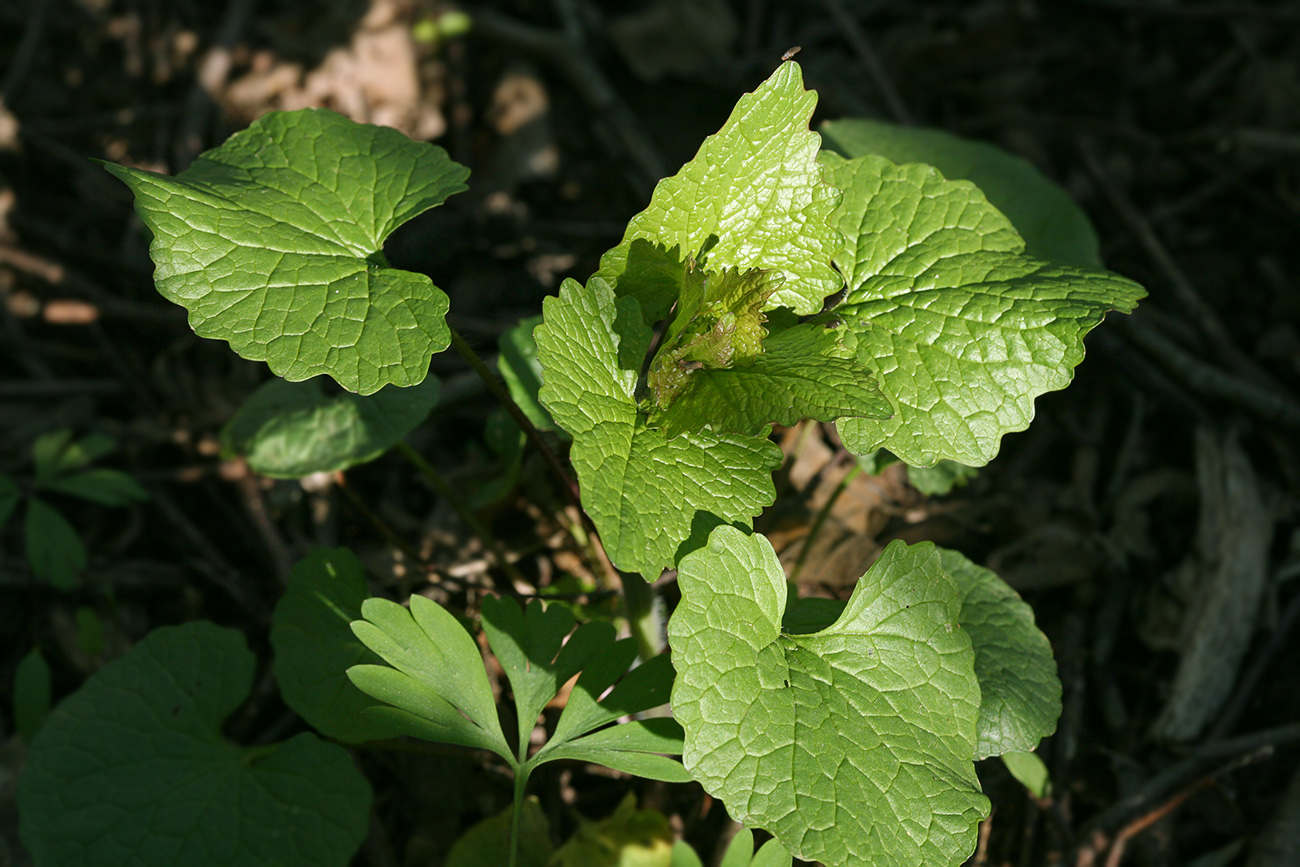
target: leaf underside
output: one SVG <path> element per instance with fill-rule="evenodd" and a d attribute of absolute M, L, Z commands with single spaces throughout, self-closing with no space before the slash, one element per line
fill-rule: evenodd
<path fill-rule="evenodd" d="M 106 163 L 105 168 L 133 189 L 137 213 L 154 235 L 150 250 L 159 293 L 188 309 L 190 325 L 199 336 L 226 340 L 241 357 L 267 362 L 275 374 L 295 382 L 326 372 L 347 390 L 367 395 L 388 384 L 410 386 L 424 379 L 431 355 L 446 348 L 451 338 L 444 319 L 449 300 L 426 276 L 387 267 L 381 244 L 395 228 L 464 189 L 468 170 L 452 161 L 440 147 L 414 142 L 392 129 L 356 123 L 323 108 L 268 114 L 173 177 Z"/>

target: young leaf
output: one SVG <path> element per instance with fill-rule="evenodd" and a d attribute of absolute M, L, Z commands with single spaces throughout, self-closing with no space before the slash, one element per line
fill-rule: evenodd
<path fill-rule="evenodd" d="M 86 568 L 88 560 L 85 546 L 73 526 L 54 508 L 37 497 L 28 499 L 25 529 L 27 558 L 36 577 L 41 580 L 48 580 L 57 590 L 68 591 L 74 589 L 80 574 Z"/>
<path fill-rule="evenodd" d="M 858 358 L 877 372 L 876 380 L 895 411 L 889 420 L 854 418 L 836 423 L 847 448 L 860 455 L 883 446 L 912 466 L 929 466 L 944 458 L 980 467 L 996 454 L 1003 433 L 1026 428 L 1033 415 L 1033 399 L 1039 394 L 1066 386 L 1083 355 L 1083 335 L 1098 324 L 1108 310 L 1130 311 L 1145 293 L 1138 285 L 1116 275 L 1051 264 L 1023 255 L 1023 242 L 1010 223 L 969 183 L 947 181 L 927 165 L 896 166 L 874 155 L 847 161 L 832 153 L 824 153 L 828 180 L 845 191 L 834 221 L 847 237 L 847 247 L 834 259 L 849 283 L 846 301 L 833 311 L 858 338 Z"/>
<path fill-rule="evenodd" d="M 732 839 L 719 867 L 783 867 L 790 867 L 792 859 L 777 840 L 771 840 L 761 848 L 758 853 L 754 853 L 754 835 L 750 829 L 742 827 Z"/>
<path fill-rule="evenodd" d="M 425 378 L 431 355 L 448 347 L 450 336 L 444 318 L 449 300 L 427 277 L 388 267 L 381 247 L 392 230 L 465 188 L 468 171 L 436 146 L 414 142 L 392 129 L 356 123 L 325 109 L 269 113 L 173 178 L 107 163 L 105 168 L 133 189 L 138 214 L 154 235 L 151 250 L 159 293 L 188 309 L 190 323 L 198 336 L 225 339 L 241 357 L 267 362 L 274 373 L 295 382 L 326 372 L 346 389 L 368 395 L 387 384 L 410 386 Z"/>
<path fill-rule="evenodd" d="M 804 91 L 799 64 L 786 61 L 752 93 L 742 96 L 721 131 L 705 140 L 694 159 L 657 185 L 648 207 L 629 222 L 623 242 L 603 256 L 598 276 L 610 282 L 619 297 L 636 297 L 649 324 L 664 317 L 678 297 L 673 274 L 654 261 L 639 263 L 629 257 L 634 240 L 643 239 L 683 256 L 694 255 L 716 238 L 716 244 L 706 253 L 710 271 L 768 269 L 784 278 L 768 306 L 787 306 L 804 315 L 819 312 L 825 297 L 841 289 L 842 281 L 828 263 L 842 241 L 827 222 L 836 202 L 836 192 L 824 184 L 816 158 L 821 138 L 807 128 L 816 100 L 816 92 Z"/>
<path fill-rule="evenodd" d="M 791 426 L 805 417 L 826 422 L 847 417 L 887 418 L 892 409 L 872 380 L 872 371 L 851 354 L 845 354 L 830 320 L 809 322 L 779 331 L 764 341 L 762 353 L 744 363 L 728 368 L 703 368 L 691 371 L 682 392 L 664 412 L 652 414 L 650 423 L 661 425 L 670 436 L 683 431 L 711 428 L 753 435 L 772 422 Z"/>
<path fill-rule="evenodd" d="M 115 439 L 104 434 L 92 433 L 74 442 L 71 429 L 63 429 L 40 436 L 32 446 L 36 486 L 41 487 L 60 476 L 82 468 L 113 451 L 117 444 Z"/>
<path fill-rule="evenodd" d="M 1012 222 L 1025 241 L 1027 255 L 1082 268 L 1101 269 L 1097 236 L 1086 214 L 1063 189 L 1040 173 L 1029 161 L 989 144 L 959 137 L 941 130 L 893 124 L 874 120 L 855 118 L 825 122 L 819 128 L 827 146 L 850 159 L 874 153 L 896 164 L 923 163 L 937 168 L 946 179 L 972 181 L 995 207 Z"/>
<path fill-rule="evenodd" d="M 1032 752 L 1042 738 L 1054 732 L 1061 710 L 1061 689 L 1049 640 L 1036 628 L 1032 609 L 996 574 L 975 564 L 956 551 L 939 549 L 942 566 L 962 590 L 961 627 L 969 634 L 975 656 L 974 666 L 981 692 L 975 759 L 981 759 L 1014 751 Z"/>
<path fill-rule="evenodd" d="M 148 494 L 128 473 L 108 468 L 96 468 L 53 478 L 41 485 L 41 490 L 52 491 L 77 497 L 105 506 L 125 506 L 148 499 Z"/>
<path fill-rule="evenodd" d="M 611 816 L 596 823 L 580 819 L 580 826 L 573 836 L 555 852 L 551 863 L 556 867 L 668 867 L 672 858 L 673 834 L 667 818 L 654 809 L 637 809 L 635 794 L 629 792 Z"/>
<path fill-rule="evenodd" d="M 1013 752 L 1002 753 L 1002 761 L 1012 776 L 1022 783 L 1034 797 L 1045 798 L 1050 794 L 1051 786 L 1049 771 L 1041 759 L 1033 752 Z"/>
<path fill-rule="evenodd" d="M 273 478 L 298 478 L 318 472 L 333 472 L 373 460 L 403 439 L 426 419 L 439 399 L 439 380 L 433 375 L 408 388 L 390 386 L 364 397 L 346 391 L 329 398 L 322 390 L 320 381 L 290 382 L 277 378 L 268 381 L 256 389 L 222 431 L 223 449 L 229 454 L 243 454 L 252 470 Z"/>
<path fill-rule="evenodd" d="M 362 604 L 368 595 L 361 563 L 347 548 L 314 550 L 292 568 L 285 592 L 274 611 L 270 639 L 274 652 L 274 671 L 284 702 L 320 732 L 338 740 L 351 743 L 394 737 L 404 733 L 400 727 L 364 713 L 380 704 L 356 688 L 345 674 L 349 666 L 361 663 L 377 663 L 381 660 L 360 642 L 352 632 L 351 621 L 360 618 Z"/>
<path fill-rule="evenodd" d="M 458 838 L 448 854 L 445 867 L 502 867 L 510 862 L 510 846 L 513 806 L 475 825 Z M 536 797 L 528 797 L 523 803 L 519 834 L 519 845 L 517 867 L 547 867 L 553 849 L 549 836 L 549 822 Z"/>
<path fill-rule="evenodd" d="M 684 557 L 678 569 L 682 600 L 669 625 L 669 639 L 679 672 L 672 696 L 674 713 L 686 730 L 685 765 L 709 792 L 722 799 L 737 820 L 772 831 L 796 857 L 839 865 L 956 865 L 973 850 L 977 822 L 988 812 L 988 801 L 980 792 L 972 761 L 979 696 L 969 639 L 958 625 L 960 591 L 944 571 L 932 545 L 891 544 L 860 582 L 838 622 L 815 635 L 783 635 L 780 624 L 786 603 L 786 580 L 770 542 L 729 527 L 718 527 L 705 547 Z"/>
<path fill-rule="evenodd" d="M 668 438 L 663 431 L 649 428 L 638 413 L 635 388 L 649 333 L 640 321 L 636 300 L 617 299 L 606 282 L 594 277 L 585 287 L 567 279 L 558 297 L 544 300 L 544 323 L 534 331 L 544 378 L 539 397 L 558 425 L 574 437 L 570 458 L 582 489 L 584 508 L 590 514 L 611 560 L 620 568 L 653 576 L 675 563 L 682 543 L 720 523 L 747 523 L 776 497 L 770 474 L 782 462 L 780 450 L 765 438 L 726 433 L 690 432 Z"/>
<path fill-rule="evenodd" d="M 431 740 L 491 750 L 513 766 L 517 765 L 504 737 L 478 647 L 462 625 L 448 612 L 427 598 L 412 595 L 409 609 L 384 599 L 369 598 L 360 607 L 363 618 L 350 624 L 357 638 L 389 665 L 359 664 L 347 669 L 348 678 L 361 690 L 384 704 L 367 711 L 368 716 L 398 727 L 405 733 Z"/>
<path fill-rule="evenodd" d="M 273 864 L 347 865 L 366 834 L 370 788 L 345 751 L 305 733 L 278 744 L 242 749 L 220 736 L 221 721 L 249 694 L 256 662 L 239 633 L 204 622 L 156 629 L 126 656 L 105 666 L 53 711 L 31 746 L 27 769 L 17 783 L 21 838 L 38 864 L 77 865 L 166 864 L 225 864 L 240 867 Z"/>
<path fill-rule="evenodd" d="M 926 496 L 945 496 L 955 488 L 965 485 L 978 474 L 978 469 L 945 459 L 940 461 L 932 467 L 908 467 L 908 482 Z"/>

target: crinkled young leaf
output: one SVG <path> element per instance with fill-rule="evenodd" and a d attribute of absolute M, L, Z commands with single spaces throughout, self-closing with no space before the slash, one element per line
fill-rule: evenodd
<path fill-rule="evenodd" d="M 684 390 L 665 411 L 651 416 L 651 423 L 662 426 L 668 434 L 711 427 L 717 430 L 754 434 L 773 422 L 791 426 L 805 417 L 826 422 L 847 417 L 887 418 L 892 409 L 872 380 L 872 370 L 844 350 L 831 320 L 808 322 L 774 333 L 764 342 L 762 354 L 729 368 L 702 368 L 688 372 Z"/>
<path fill-rule="evenodd" d="M 408 389 L 389 386 L 365 397 L 346 391 L 327 397 L 318 379 L 292 383 L 279 378 L 267 381 L 251 394 L 222 431 L 223 448 L 230 454 L 243 455 L 254 471 L 273 478 L 298 478 L 320 472 L 335 472 L 375 459 L 407 436 L 426 419 L 439 399 L 440 383 L 433 375 Z"/>
<path fill-rule="evenodd" d="M 979 467 L 996 455 L 1002 435 L 1029 425 L 1035 396 L 1067 385 L 1084 354 L 1083 337 L 1111 310 L 1130 311 L 1145 293 L 1139 286 L 1117 275 L 1048 263 L 1023 255 L 1023 240 L 971 183 L 947 181 L 931 167 L 917 164 L 898 166 L 871 155 L 848 161 L 832 153 L 824 153 L 828 180 L 845 191 L 834 221 L 848 242 L 835 260 L 848 282 L 847 300 L 834 311 L 858 337 L 859 359 L 876 370 L 877 382 L 895 410 L 887 420 L 855 418 L 836 423 L 846 447 L 859 455 L 884 447 L 912 466 L 929 466 L 944 458 Z"/>
<path fill-rule="evenodd" d="M 377 663 L 381 660 L 356 638 L 349 624 L 359 617 L 367 592 L 362 565 L 349 549 L 315 549 L 293 567 L 285 592 L 274 611 L 270 639 L 274 652 L 274 671 L 284 702 L 324 735 L 351 743 L 395 737 L 404 733 L 401 728 L 370 716 L 364 712 L 379 703 L 355 687 L 346 674 L 348 667 L 360 663 Z"/>
<path fill-rule="evenodd" d="M 57 589 L 67 591 L 75 588 L 78 578 L 88 565 L 88 556 L 83 542 L 73 526 L 58 510 L 36 497 L 28 499 L 25 529 L 26 553 L 33 572 L 39 580 L 47 580 Z"/>
<path fill-rule="evenodd" d="M 478 646 L 456 618 L 432 600 L 416 595 L 411 597 L 409 609 L 385 599 L 369 598 L 361 605 L 362 618 L 350 624 L 355 636 L 388 665 L 358 664 L 347 669 L 348 677 L 357 688 L 384 704 L 366 711 L 367 715 L 400 728 L 404 733 L 438 742 L 458 744 L 493 751 L 514 767 L 516 760 L 504 737 Z"/>
<path fill-rule="evenodd" d="M 629 254 L 636 239 L 644 239 L 684 257 L 696 254 L 713 236 L 718 240 L 706 256 L 710 269 L 770 269 L 785 278 L 768 305 L 789 307 L 802 315 L 818 312 L 825 297 L 841 289 L 842 281 L 829 264 L 841 241 L 827 221 L 836 203 L 836 191 L 824 184 L 816 157 L 821 138 L 807 127 L 816 102 L 816 92 L 804 91 L 799 64 L 785 61 L 755 92 L 742 96 L 722 130 L 706 139 L 696 156 L 675 175 L 658 183 L 648 207 L 629 222 L 622 244 L 603 255 L 598 276 L 610 282 L 619 296 L 638 299 L 648 323 L 664 317 L 676 299 L 672 280 L 653 257 L 641 267 Z"/>
<path fill-rule="evenodd" d="M 105 666 L 55 709 L 33 742 L 26 769 L 18 784 L 21 838 L 39 864 L 82 867 L 134 864 L 219 864 L 252 867 L 273 864 L 347 865 L 367 832 L 370 788 L 345 751 L 305 733 L 278 744 L 241 748 L 221 738 L 221 723 L 248 695 L 256 663 L 239 632 L 202 622 L 155 630 L 126 656 Z"/>
<path fill-rule="evenodd" d="M 785 635 L 780 628 L 787 595 L 785 575 L 768 540 L 719 526 L 705 547 L 684 557 L 677 570 L 683 598 L 669 625 L 669 639 L 679 673 L 671 696 L 674 713 L 687 732 L 683 761 L 706 790 L 723 800 L 731 815 L 749 826 L 767 828 L 797 857 L 838 865 L 956 865 L 973 850 L 977 824 L 989 809 L 974 773 L 975 727 L 980 698 L 969 637 L 959 626 L 960 591 L 942 567 L 933 545 L 892 543 L 858 585 L 838 622 L 814 635 Z"/>
<path fill-rule="evenodd" d="M 996 574 L 975 564 L 956 551 L 939 548 L 942 565 L 957 583 L 962 592 L 961 625 L 969 634 L 975 655 L 975 670 L 981 690 L 975 759 L 981 759 L 1014 751 L 1029 752 L 1054 731 L 1061 712 L 1061 688 L 1049 640 L 1036 627 L 1032 609 Z"/>
<path fill-rule="evenodd" d="M 747 523 L 776 497 L 770 474 L 781 463 L 781 451 L 765 438 L 726 433 L 691 432 L 669 437 L 661 430 L 647 428 L 637 411 L 636 382 L 650 333 L 641 323 L 637 302 L 630 298 L 617 299 L 605 281 L 595 277 L 585 286 L 566 279 L 559 296 L 544 301 L 544 323 L 534 332 L 544 373 L 540 399 L 557 423 L 574 437 L 570 458 L 581 486 L 584 507 L 596 526 L 610 559 L 620 568 L 654 577 L 675 563 L 682 543 L 695 539 L 719 523 Z"/>
<path fill-rule="evenodd" d="M 295 382 L 326 372 L 346 389 L 368 395 L 387 384 L 410 386 L 425 378 L 431 355 L 446 348 L 451 338 L 444 319 L 449 299 L 425 276 L 389 268 L 382 252 L 383 240 L 399 226 L 465 188 L 468 171 L 436 146 L 412 141 L 393 129 L 356 123 L 325 109 L 269 113 L 174 177 L 108 164 L 104 167 L 134 190 L 138 215 L 154 234 L 151 250 L 159 293 L 188 309 L 190 324 L 199 336 L 226 340 L 241 357 L 267 362 L 274 373 Z"/>
<path fill-rule="evenodd" d="M 1097 237 L 1088 217 L 1065 190 L 1039 172 L 1030 162 L 988 143 L 962 138 L 941 130 L 894 124 L 870 119 L 854 118 L 826 122 L 819 127 L 827 146 L 849 159 L 874 153 L 897 164 L 922 163 L 935 167 L 949 180 L 969 180 L 977 186 L 993 206 L 1006 215 L 1024 239 L 1027 253 L 1038 258 L 1084 268 L 1102 268 Z"/>

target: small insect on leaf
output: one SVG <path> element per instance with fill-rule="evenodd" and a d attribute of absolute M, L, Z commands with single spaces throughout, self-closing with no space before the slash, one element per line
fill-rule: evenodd
<path fill-rule="evenodd" d="M 801 51 L 801 46 L 794 46 L 784 52 L 781 59 L 783 63 L 790 60 Z"/>

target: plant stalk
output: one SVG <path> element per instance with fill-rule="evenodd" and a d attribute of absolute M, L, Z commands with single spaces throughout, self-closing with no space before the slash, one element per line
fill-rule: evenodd
<path fill-rule="evenodd" d="M 520 842 L 520 835 L 522 811 L 526 786 L 532 769 L 530 763 L 522 762 L 516 770 L 511 821 L 508 867 L 517 867 Z M 521 749 L 526 751 L 526 746 Z"/>

